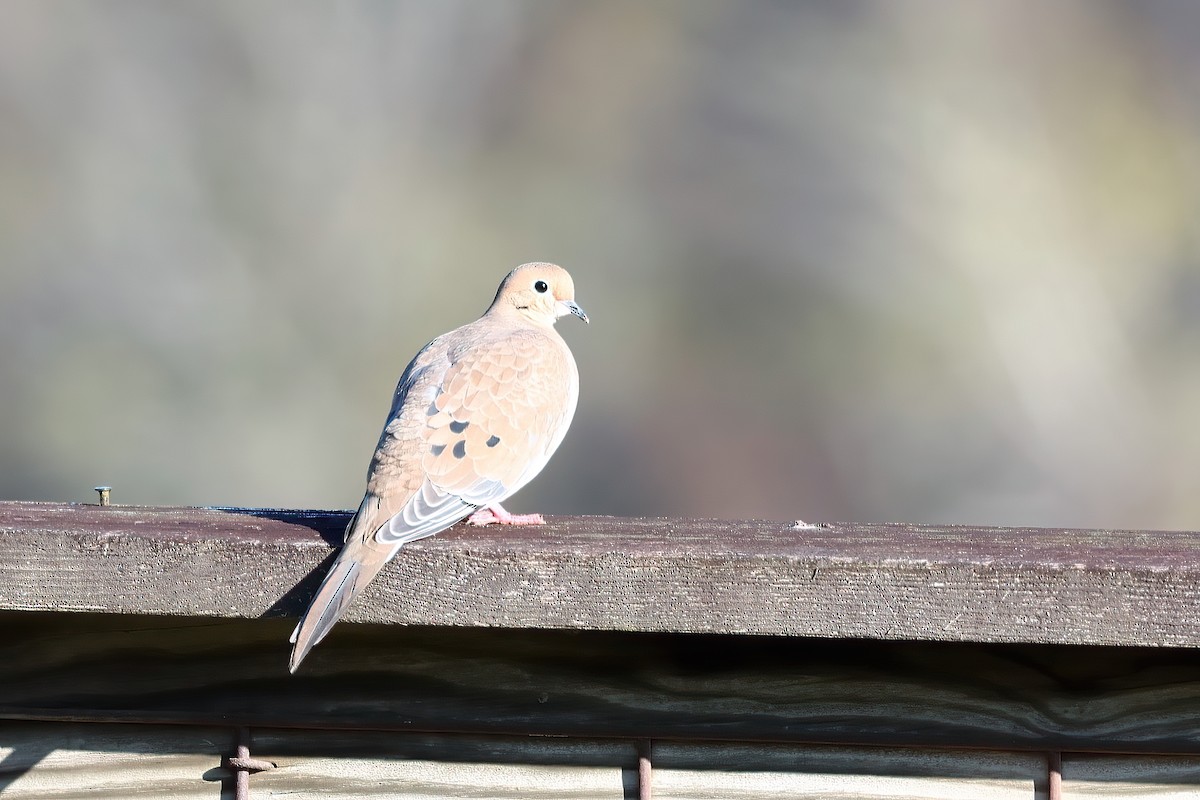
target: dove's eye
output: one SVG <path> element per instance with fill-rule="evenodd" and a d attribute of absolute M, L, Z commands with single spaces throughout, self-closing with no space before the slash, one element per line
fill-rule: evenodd
<path fill-rule="evenodd" d="M 549 288 L 548 284 L 545 281 L 539 280 L 534 284 L 534 289 L 539 293 L 543 293 L 547 292 Z"/>

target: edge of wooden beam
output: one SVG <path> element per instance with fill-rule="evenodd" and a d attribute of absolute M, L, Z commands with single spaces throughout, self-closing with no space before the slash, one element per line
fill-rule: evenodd
<path fill-rule="evenodd" d="M 1200 533 L 1183 531 L 1127 531 L 840 523 L 804 527 L 785 522 L 555 516 L 543 528 L 458 527 L 406 547 L 349 610 L 347 621 L 368 623 L 913 640 L 1200 647 Z M 159 508 L 0 501 L 0 610 L 43 611 L 240 618 L 295 616 L 303 610 L 339 544 L 347 512 L 250 509 Z"/>

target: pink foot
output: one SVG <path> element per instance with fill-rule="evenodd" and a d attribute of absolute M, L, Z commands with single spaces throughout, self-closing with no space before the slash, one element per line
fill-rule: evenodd
<path fill-rule="evenodd" d="M 545 525 L 545 520 L 541 514 L 521 514 L 515 515 L 508 512 L 499 504 L 493 504 L 477 511 L 467 518 L 468 525 L 484 526 L 489 524 L 510 525 Z"/>

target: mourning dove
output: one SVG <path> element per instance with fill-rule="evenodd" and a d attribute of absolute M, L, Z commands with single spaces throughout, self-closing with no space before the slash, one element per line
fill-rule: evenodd
<path fill-rule="evenodd" d="M 291 672 L 332 628 L 352 601 L 405 543 L 439 533 L 469 515 L 472 524 L 544 524 L 541 515 L 511 515 L 500 504 L 535 477 L 561 443 L 573 418 L 578 396 L 578 373 L 572 354 L 553 326 L 559 317 L 572 314 L 587 322 L 589 318 L 575 302 L 573 280 L 563 268 L 546 262 L 519 266 L 504 278 L 491 305 L 481 318 L 435 339 L 420 350 L 399 379 L 389 415 L 368 470 L 365 496 L 346 530 L 344 546 L 292 635 Z"/>

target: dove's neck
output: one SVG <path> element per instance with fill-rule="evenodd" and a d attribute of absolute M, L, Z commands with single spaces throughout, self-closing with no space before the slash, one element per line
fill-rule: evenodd
<path fill-rule="evenodd" d="M 553 329 L 556 318 L 551 315 L 531 309 L 506 304 L 494 303 L 483 316 L 491 319 L 500 320 L 511 323 L 545 329 Z"/>

